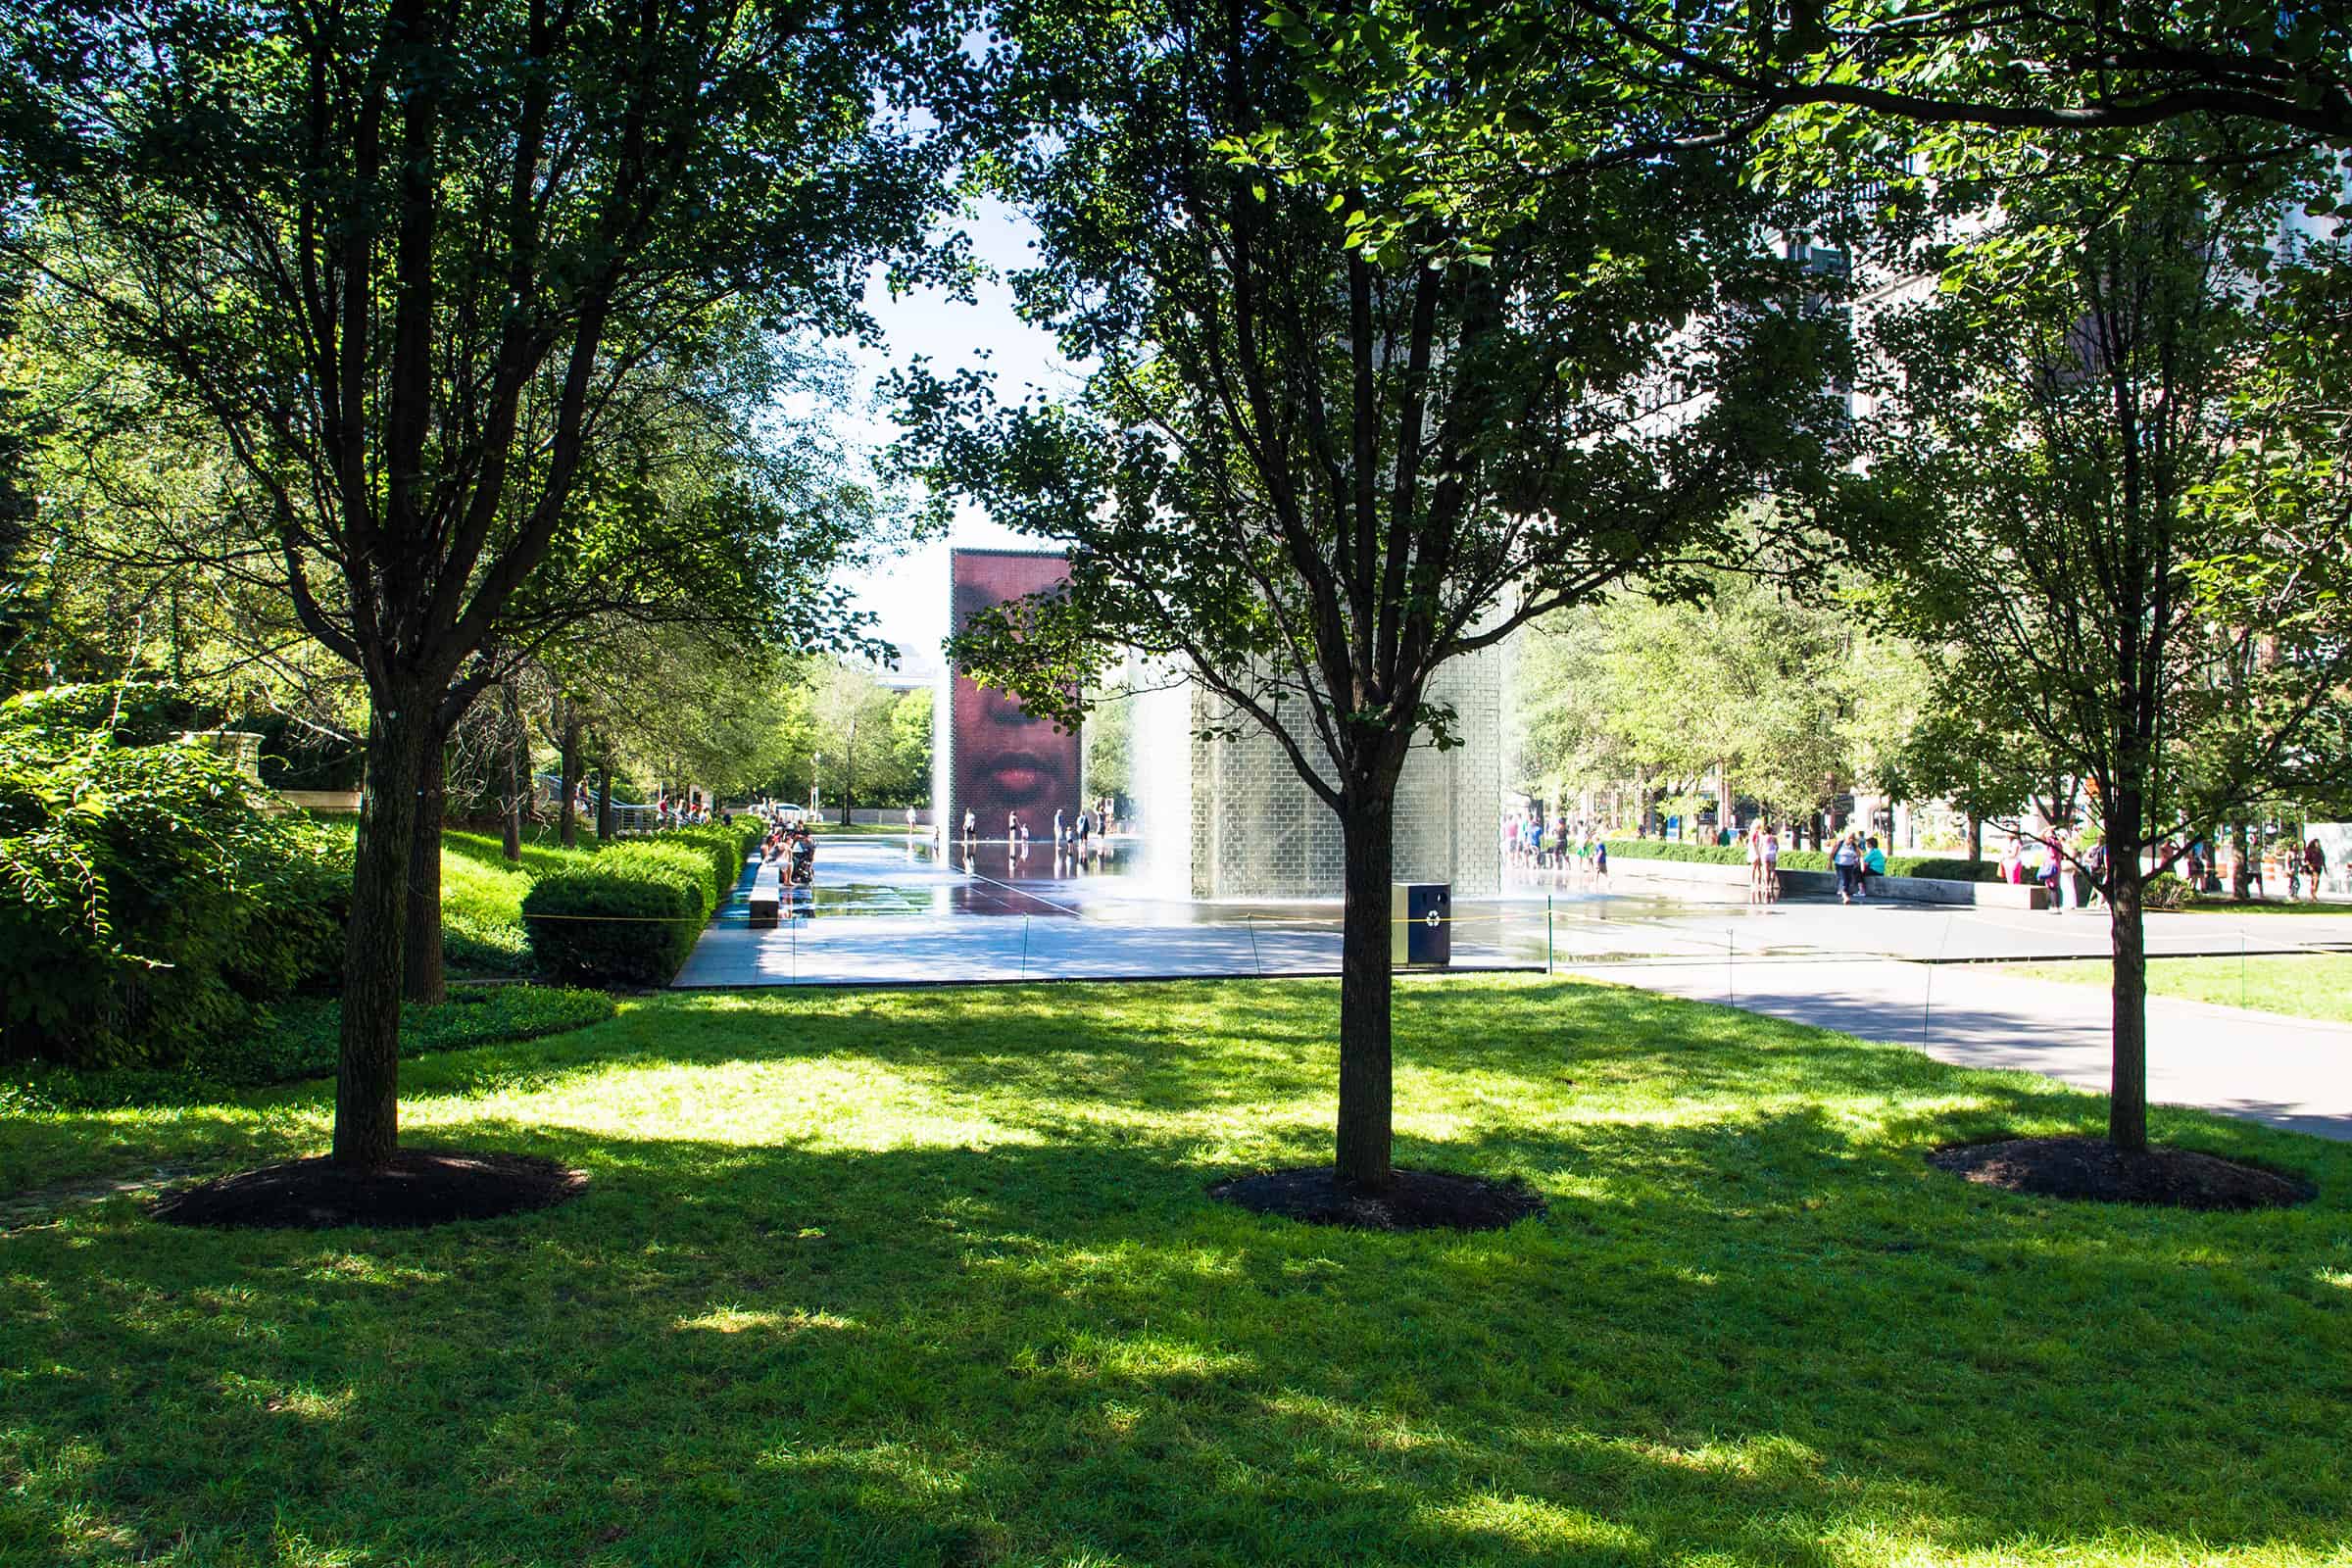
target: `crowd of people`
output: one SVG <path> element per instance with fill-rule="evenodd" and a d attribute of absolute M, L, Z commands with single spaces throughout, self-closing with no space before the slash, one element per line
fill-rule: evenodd
<path fill-rule="evenodd" d="M 2290 840 L 2266 853 L 2258 850 L 2242 854 L 2234 844 L 2227 841 L 2217 848 L 2203 840 L 2167 845 L 2163 857 L 2199 893 L 2219 893 L 2235 889 L 2241 875 L 2249 897 L 2268 897 L 2267 865 L 2283 882 L 2286 900 L 2318 903 L 2330 864 L 2324 846 L 2316 836 L 2298 845 Z"/>
<path fill-rule="evenodd" d="M 762 863 L 778 865 L 781 882 L 790 887 L 810 887 L 813 882 L 816 849 L 812 832 L 806 815 L 788 813 L 770 804 L 764 803 L 751 808 L 767 826 L 760 851 Z"/>
<path fill-rule="evenodd" d="M 1104 796 L 1084 804 L 1074 814 L 1058 808 L 1054 811 L 1051 826 L 1051 842 L 1056 859 L 1097 859 L 1109 853 L 1109 841 L 1115 828 L 1112 798 Z M 1004 840 L 1014 853 L 1026 856 L 1033 840 L 1033 828 L 1018 810 L 1007 812 Z M 961 815 L 959 841 L 968 849 L 979 841 L 980 818 L 974 807 L 966 806 Z M 915 811 L 908 809 L 908 832 L 916 831 Z"/>
<path fill-rule="evenodd" d="M 1506 866 L 1564 885 L 1596 886 L 1605 884 L 1608 873 L 1608 851 L 1599 824 L 1592 821 L 1544 817 L 1533 811 L 1522 810 L 1511 814 L 1505 821 L 1503 853 Z"/>
<path fill-rule="evenodd" d="M 1998 879 L 2011 885 L 2040 885 L 2053 911 L 2088 907 L 2100 902 L 2108 869 L 2106 845 L 2093 833 L 2053 829 L 2008 835 L 1997 865 Z M 1607 876 L 1607 845 L 1598 823 L 1544 816 L 1540 810 L 1523 808 L 1507 814 L 1503 831 L 1504 865 L 1530 879 L 1585 886 L 1600 885 Z M 1825 847 L 1839 903 L 1849 905 L 1883 895 L 1881 881 L 1887 873 L 1887 851 L 1878 835 L 1851 824 L 1829 839 Z M 1780 902 L 1783 836 L 1768 818 L 1760 815 L 1743 825 L 1718 827 L 1703 842 L 1743 849 L 1748 871 L 1748 901 L 1760 905 Z M 2219 893 L 2238 885 L 2237 852 L 2225 844 L 2219 858 L 2205 841 L 2168 844 L 2157 851 L 2151 865 L 2175 867 L 2198 892 Z M 2282 878 L 2287 899 L 2317 902 L 2329 865 L 2326 850 L 2317 838 L 2282 844 L 2272 860 L 2272 878 Z M 2249 896 L 2267 897 L 2264 855 L 2247 854 L 2242 876 Z"/>

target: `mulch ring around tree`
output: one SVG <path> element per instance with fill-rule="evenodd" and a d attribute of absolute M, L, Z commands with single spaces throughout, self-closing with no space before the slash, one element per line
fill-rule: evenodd
<path fill-rule="evenodd" d="M 1334 1168 L 1326 1166 L 1277 1170 L 1225 1180 L 1208 1187 L 1209 1197 L 1258 1213 L 1282 1216 L 1308 1223 L 1389 1231 L 1439 1229 L 1473 1231 L 1499 1229 L 1546 1211 L 1543 1197 L 1518 1177 L 1497 1181 L 1443 1172 L 1396 1169 L 1389 1189 L 1369 1194 L 1341 1183 Z"/>
<path fill-rule="evenodd" d="M 301 1159 L 239 1172 L 166 1194 L 149 1206 L 153 1218 L 183 1226 L 318 1229 L 335 1227 L 418 1228 L 462 1220 L 483 1219 L 547 1207 L 576 1197 L 588 1184 L 587 1174 L 537 1155 L 404 1149 L 383 1168 L 365 1171 L 322 1157 Z"/>
<path fill-rule="evenodd" d="M 2206 1153 L 2160 1146 L 2135 1154 L 2120 1153 L 2106 1140 L 2089 1137 L 2046 1137 L 1948 1146 L 1928 1154 L 1930 1164 L 1969 1181 L 2034 1196 L 2211 1210 L 2236 1210 L 2291 1206 L 2315 1196 L 2309 1185 L 2270 1170 Z"/>

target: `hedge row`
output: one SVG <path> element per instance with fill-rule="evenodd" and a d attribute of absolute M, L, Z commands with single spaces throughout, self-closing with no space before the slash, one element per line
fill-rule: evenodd
<path fill-rule="evenodd" d="M 1701 863 L 1745 864 L 1748 856 L 1743 845 L 1720 846 L 1648 839 L 1612 839 L 1605 841 L 1612 859 L 1642 858 Z M 1911 856 L 1886 856 L 1886 874 L 1891 876 L 1987 882 L 1999 880 L 1998 864 L 1991 862 Z M 1832 869 L 1827 852 L 1783 849 L 1778 865 L 1785 870 L 1827 872 Z"/>
<path fill-rule="evenodd" d="M 737 884 L 746 858 L 761 836 L 759 822 L 747 816 L 734 823 L 680 829 L 610 846 L 587 862 L 546 871 L 534 883 L 521 904 L 536 965 L 543 977 L 560 982 L 599 986 L 655 987 L 664 985 L 677 973 L 710 916 Z"/>

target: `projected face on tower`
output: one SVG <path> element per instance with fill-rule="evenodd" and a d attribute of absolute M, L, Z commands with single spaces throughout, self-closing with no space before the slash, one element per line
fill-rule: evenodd
<path fill-rule="evenodd" d="M 955 821 L 968 808 L 977 814 L 979 834 L 991 838 L 1005 833 L 1008 815 L 1017 813 L 1032 835 L 1050 835 L 1053 814 L 1057 808 L 1075 816 L 1080 771 L 1079 739 L 1028 714 L 1011 694 L 982 687 L 958 672 L 953 682 L 951 739 Z M 951 558 L 954 625 L 958 629 L 979 611 L 1052 588 L 1066 578 L 1066 563 L 1058 555 L 956 550 Z"/>

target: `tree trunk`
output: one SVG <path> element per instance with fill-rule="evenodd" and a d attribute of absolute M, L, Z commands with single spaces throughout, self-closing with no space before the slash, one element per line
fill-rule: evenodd
<path fill-rule="evenodd" d="M 417 775 L 409 867 L 409 894 L 405 921 L 403 994 L 407 1001 L 433 1004 L 446 1001 L 446 978 L 441 923 L 441 836 L 445 812 L 447 736 L 433 733 L 426 741 Z"/>
<path fill-rule="evenodd" d="M 1341 1184 L 1366 1191 L 1384 1190 L 1392 1181 L 1392 1028 L 1391 898 L 1393 801 L 1359 801 L 1350 796 L 1342 819 L 1345 851 L 1337 1168 Z"/>
<path fill-rule="evenodd" d="M 610 769 L 608 765 L 600 768 L 597 804 L 596 833 L 600 842 L 610 841 L 614 832 Z"/>
<path fill-rule="evenodd" d="M 361 815 L 356 841 L 351 907 L 347 935 L 332 1157 L 340 1164 L 367 1169 L 383 1168 L 398 1151 L 398 1050 L 406 918 L 418 782 L 428 742 L 427 693 L 380 694 L 372 704 Z"/>
<path fill-rule="evenodd" d="M 511 863 L 519 863 L 524 816 L 533 804 L 529 733 L 523 721 L 519 700 L 512 681 L 503 690 L 507 749 L 506 808 L 504 813 L 502 855 Z"/>
<path fill-rule="evenodd" d="M 2135 841 L 2120 844 L 2109 841 L 2112 983 L 2110 1144 L 2128 1154 L 2146 1150 L 2146 978 L 2141 891 L 2140 847 Z"/>
<path fill-rule="evenodd" d="M 1971 865 L 1983 863 L 1983 823 L 1981 818 L 1974 814 L 1966 816 L 1966 828 L 1967 859 Z"/>
<path fill-rule="evenodd" d="M 2246 824 L 2242 820 L 2233 824 L 2230 829 L 2233 865 L 2231 879 L 2231 897 L 2241 903 L 2250 897 L 2249 852 L 2249 837 Z"/>
<path fill-rule="evenodd" d="M 559 831 L 561 844 L 567 849 L 576 848 L 578 828 L 575 801 L 582 777 L 581 760 L 582 724 L 576 713 L 569 711 L 568 706 L 562 732 L 560 768 L 562 796 L 559 816 Z"/>

